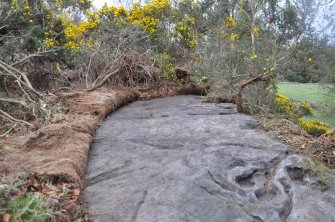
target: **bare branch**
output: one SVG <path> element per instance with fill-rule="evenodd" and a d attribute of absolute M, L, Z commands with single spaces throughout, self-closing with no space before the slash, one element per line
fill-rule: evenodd
<path fill-rule="evenodd" d="M 37 96 L 42 99 L 43 95 L 36 91 L 32 86 L 30 82 L 25 73 L 21 72 L 15 68 L 9 65 L 2 61 L 0 61 L 0 68 L 4 69 L 8 74 L 13 77 L 19 82 L 23 85 L 25 86 L 32 92 Z M 22 81 L 20 77 L 22 77 L 24 81 Z M 16 72 L 17 74 L 14 73 Z"/>
<path fill-rule="evenodd" d="M 92 87 L 88 90 L 91 91 L 92 91 L 102 86 L 109 77 L 110 79 L 110 77 L 120 71 L 118 70 L 120 69 L 116 69 L 116 70 L 112 72 L 107 75 L 105 75 L 105 76 L 98 84 L 98 80 L 100 79 L 97 79 L 93 82 Z"/>
<path fill-rule="evenodd" d="M 4 137 L 10 133 L 17 125 L 18 124 L 14 124 L 11 128 L 4 133 L 0 135 L 0 139 L 2 137 Z"/>
<path fill-rule="evenodd" d="M 9 114 L 2 110 L 0 110 L 0 116 L 2 116 L 4 118 L 16 123 L 23 124 L 30 126 L 32 126 L 34 125 L 28 122 L 23 120 L 17 119 L 13 117 Z"/>
<path fill-rule="evenodd" d="M 25 105 L 22 101 L 14 99 L 8 98 L 4 98 L 0 97 L 0 101 L 5 102 L 19 104 L 25 106 Z"/>
<path fill-rule="evenodd" d="M 250 79 L 246 81 L 241 83 L 236 89 L 234 97 L 234 101 L 237 107 L 237 111 L 239 112 L 243 112 L 245 111 L 242 104 L 242 95 L 243 89 L 247 86 L 259 81 L 265 81 L 273 77 L 274 74 L 269 75 L 265 75 L 261 74 L 256 76 L 255 76 Z"/>
<path fill-rule="evenodd" d="M 40 52 L 35 53 L 27 56 L 16 62 L 11 64 L 11 66 L 15 66 L 26 61 L 27 60 L 33 57 L 38 57 L 45 56 L 44 54 L 57 51 L 57 49 L 52 49 L 54 50 L 48 50 Z"/>

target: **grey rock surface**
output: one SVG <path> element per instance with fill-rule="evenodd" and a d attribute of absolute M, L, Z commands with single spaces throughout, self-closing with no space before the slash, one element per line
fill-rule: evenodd
<path fill-rule="evenodd" d="M 177 222 L 181 221 L 232 222 L 262 221 L 269 222 L 285 221 L 290 222 L 335 222 L 335 191 L 333 174 L 320 167 L 307 158 L 298 155 L 287 147 L 257 128 L 258 124 L 253 117 L 237 113 L 234 104 L 211 104 L 201 103 L 201 98 L 196 96 L 178 96 L 133 103 L 120 109 L 109 117 L 97 132 L 91 148 L 86 174 L 87 187 L 85 193 L 85 198 L 94 221 L 119 222 L 137 221 L 142 222 Z"/>

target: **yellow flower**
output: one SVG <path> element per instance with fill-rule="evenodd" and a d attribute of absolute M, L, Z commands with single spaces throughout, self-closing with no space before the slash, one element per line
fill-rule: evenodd
<path fill-rule="evenodd" d="M 60 64 L 56 62 L 54 66 L 55 70 L 59 72 L 61 71 Z"/>
<path fill-rule="evenodd" d="M 229 27 L 233 27 L 235 24 L 235 23 L 234 19 L 230 16 L 228 16 L 224 22 L 225 25 Z"/>
<path fill-rule="evenodd" d="M 255 28 L 254 26 L 253 31 L 256 37 L 259 36 L 259 30 L 256 26 Z"/>
<path fill-rule="evenodd" d="M 49 47 L 53 47 L 54 46 L 54 42 L 53 41 L 49 41 L 48 43 L 47 41 L 47 46 Z"/>
<path fill-rule="evenodd" d="M 31 19 L 30 18 L 29 23 L 33 23 L 33 20 Z"/>
<path fill-rule="evenodd" d="M 239 38 L 239 35 L 236 33 L 231 33 L 230 35 L 230 39 L 232 42 L 236 42 Z"/>
<path fill-rule="evenodd" d="M 308 62 L 312 62 L 314 60 L 311 58 L 312 57 L 308 58 Z"/>

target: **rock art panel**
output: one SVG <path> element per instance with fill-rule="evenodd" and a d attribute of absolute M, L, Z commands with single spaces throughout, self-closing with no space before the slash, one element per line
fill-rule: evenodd
<path fill-rule="evenodd" d="M 86 175 L 86 189 L 85 198 L 94 221 L 124 221 L 153 222 L 162 221 L 166 222 L 191 221 L 222 222 L 246 222 L 250 221 L 281 222 L 335 221 L 335 199 L 334 174 L 326 170 L 321 170 L 310 160 L 297 154 L 259 129 L 257 122 L 253 117 L 237 113 L 235 106 L 231 104 L 217 104 L 201 103 L 201 96 L 177 96 L 166 98 L 135 102 L 122 108 L 111 115 L 96 133 L 90 152 Z"/>

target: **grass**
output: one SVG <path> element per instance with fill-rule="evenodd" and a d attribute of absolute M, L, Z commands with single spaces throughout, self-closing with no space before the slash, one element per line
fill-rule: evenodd
<path fill-rule="evenodd" d="M 279 92 L 283 94 L 288 97 L 298 101 L 306 101 L 311 102 L 317 105 L 319 109 L 315 110 L 315 114 L 312 118 L 320 120 L 322 122 L 330 124 L 335 129 L 335 120 L 334 113 L 332 116 L 325 106 L 330 103 L 333 103 L 332 106 L 335 106 L 335 98 L 326 98 L 327 93 L 327 89 L 323 86 L 319 84 L 315 83 L 280 83 L 279 86 Z"/>
<path fill-rule="evenodd" d="M 21 198 L 15 200 L 11 200 L 2 207 L 4 208 L 6 213 L 11 215 L 11 221 L 43 222 L 47 221 L 54 216 L 54 209 L 50 208 L 50 203 L 49 205 L 48 200 L 40 196 L 27 194 L 27 195 Z"/>
<path fill-rule="evenodd" d="M 316 83 L 281 83 L 283 84 L 279 84 L 279 92 L 295 100 L 313 102 L 319 105 L 324 101 L 323 96 L 327 91 L 325 88 L 320 85 Z"/>
<path fill-rule="evenodd" d="M 15 222 L 19 221 L 26 222 L 46 222 L 56 217 L 56 210 L 49 198 L 44 197 L 41 193 L 27 193 L 25 188 L 27 177 L 28 176 L 24 175 L 16 180 L 4 183 L 0 178 L 0 221 L 5 220 L 3 221 Z"/>

